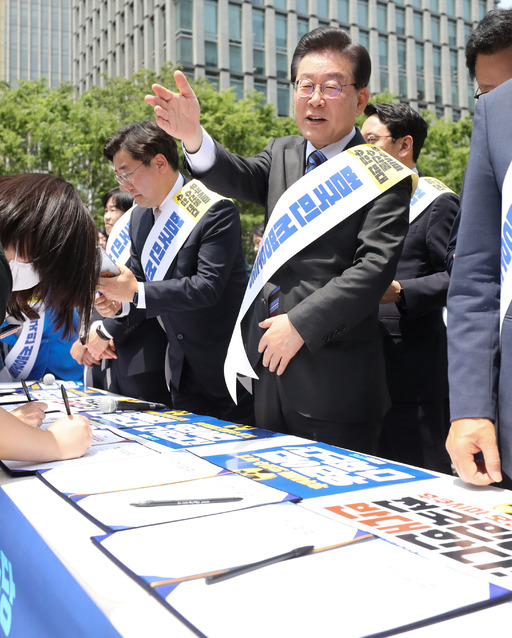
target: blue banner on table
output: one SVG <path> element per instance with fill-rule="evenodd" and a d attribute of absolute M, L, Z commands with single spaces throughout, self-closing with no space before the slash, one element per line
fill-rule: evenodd
<path fill-rule="evenodd" d="M 9 520 L 9 525 L 0 526 L 0 636 L 11 638 L 87 638 L 94 636 L 105 638 L 120 638 L 120 635 L 66 569 L 6 494 L 0 488 L 0 509 L 3 518 Z"/>
<path fill-rule="evenodd" d="M 140 415 L 134 419 L 134 427 L 121 426 L 124 432 L 142 437 L 150 441 L 176 449 L 187 448 L 218 443 L 254 440 L 282 436 L 281 434 L 247 425 L 223 421 L 214 417 L 191 414 L 186 415 L 180 414 L 160 414 L 151 416 L 151 422 L 142 425 Z M 126 424 L 126 413 L 122 415 L 122 419 Z M 97 421 L 99 417 L 90 415 Z M 107 415 L 108 420 L 114 415 Z M 115 423 L 116 427 L 120 427 L 119 423 Z"/>
<path fill-rule="evenodd" d="M 419 469 L 321 443 L 290 445 L 258 450 L 253 450 L 249 453 L 237 453 L 206 456 L 207 460 L 227 469 L 304 498 L 309 498 L 344 492 L 359 490 L 380 486 L 436 478 L 435 475 Z"/>

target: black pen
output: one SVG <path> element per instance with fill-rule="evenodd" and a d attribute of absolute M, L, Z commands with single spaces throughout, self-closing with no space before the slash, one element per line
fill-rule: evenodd
<path fill-rule="evenodd" d="M 303 556 L 313 551 L 315 546 L 305 546 L 297 548 L 285 553 L 259 561 L 230 569 L 223 572 L 208 576 L 205 579 L 206 584 L 212 584 L 244 574 L 276 563 Z"/>
<path fill-rule="evenodd" d="M 24 379 L 21 379 L 21 384 L 22 386 L 27 399 L 29 402 L 33 401 L 33 399 L 30 394 L 28 388 L 28 387 Z"/>
<path fill-rule="evenodd" d="M 139 502 L 131 503 L 130 506 L 141 507 L 169 506 L 188 505 L 210 504 L 221 503 L 237 502 L 244 499 L 241 497 L 219 497 L 217 498 L 198 499 L 176 500 L 148 500 Z"/>
<path fill-rule="evenodd" d="M 67 392 L 63 384 L 61 384 L 61 393 L 65 406 L 68 417 L 72 415 L 69 403 Z"/>

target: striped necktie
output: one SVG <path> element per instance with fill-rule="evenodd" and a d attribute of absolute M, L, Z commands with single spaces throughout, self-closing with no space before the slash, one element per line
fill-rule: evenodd
<path fill-rule="evenodd" d="M 305 173 L 307 173 L 317 167 L 328 159 L 326 157 L 320 150 L 316 150 L 311 152 L 308 158 L 306 166 Z"/>

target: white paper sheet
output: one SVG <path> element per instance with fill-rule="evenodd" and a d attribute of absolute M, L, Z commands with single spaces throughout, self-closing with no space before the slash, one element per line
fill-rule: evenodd
<path fill-rule="evenodd" d="M 97 464 L 92 472 L 90 467 L 66 466 L 57 467 L 42 474 L 42 478 L 63 494 L 80 494 L 85 495 L 138 488 L 214 476 L 222 472 L 221 468 L 186 451 L 171 451 L 164 454 L 152 452 L 151 456 L 141 457 L 134 459 L 119 458 L 105 464 L 101 463 Z"/>
<path fill-rule="evenodd" d="M 112 529 L 135 527 L 204 516 L 272 503 L 280 503 L 289 497 L 286 493 L 238 475 L 228 475 L 219 476 L 153 487 L 115 492 L 84 497 L 77 500 L 77 506 L 103 525 Z M 146 507 L 131 505 L 135 503 L 140 503 L 148 500 L 159 501 L 186 501 L 181 505 L 161 505 Z M 194 504 L 193 502 L 225 497 L 241 499 L 233 502 L 215 503 L 203 503 Z"/>

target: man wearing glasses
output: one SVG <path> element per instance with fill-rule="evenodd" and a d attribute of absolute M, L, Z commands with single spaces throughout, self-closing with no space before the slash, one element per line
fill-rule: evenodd
<path fill-rule="evenodd" d="M 512 488 L 512 420 L 511 381 L 512 348 L 510 292 L 512 220 L 512 130 L 509 106 L 512 100 L 512 10 L 497 10 L 490 12 L 477 26 L 466 45 L 466 60 L 471 76 L 476 78 L 478 85 L 474 123 L 469 158 L 464 180 L 456 242 L 456 256 L 451 261 L 452 269 L 448 297 L 448 348 L 451 426 L 446 445 L 456 469 L 464 481 L 480 485 L 503 481 L 501 486 Z"/>
<path fill-rule="evenodd" d="M 272 274 L 244 319 L 242 327 L 248 357 L 259 379 L 254 383 L 256 425 L 365 452 L 374 452 L 384 413 L 389 406 L 378 320 L 378 303 L 393 278 L 408 224 L 407 216 L 412 182 L 408 177 L 363 206 L 292 255 Z M 340 28 L 320 27 L 302 37 L 291 62 L 291 78 L 295 91 L 295 119 L 301 135 L 273 139 L 260 154 L 248 159 L 229 153 L 213 140 L 200 127 L 200 108 L 195 96 L 182 73 L 175 74 L 179 95 L 154 85 L 156 95 L 145 98 L 155 109 L 158 124 L 182 141 L 190 169 L 206 183 L 228 196 L 255 202 L 266 207 L 267 237 L 260 248 L 261 262 L 270 254 L 272 241 L 276 240 L 272 215 L 281 196 L 303 176 L 324 161 L 365 142 L 354 126 L 356 115 L 363 113 L 369 97 L 367 86 L 372 65 L 367 51 Z"/>
<path fill-rule="evenodd" d="M 383 457 L 441 472 L 451 474 L 450 460 L 444 446 L 449 426 L 446 331 L 443 316 L 449 279 L 445 264 L 446 249 L 452 223 L 459 209 L 459 197 L 438 180 L 421 176 L 411 204 L 409 217 L 410 227 L 394 279 L 380 302 L 379 315 L 384 341 L 388 386 L 393 405 L 385 416 L 378 454 Z M 428 132 L 427 122 L 407 104 L 380 103 L 367 105 L 365 111 L 366 119 L 361 128 L 361 132 L 366 141 L 383 149 L 399 161 L 414 170 Z"/>
<path fill-rule="evenodd" d="M 474 94 L 474 100 L 478 99 L 512 77 L 512 9 L 496 9 L 489 12 L 478 24 L 469 37 L 465 49 L 466 65 L 472 80 L 476 82 L 477 87 Z M 451 273 L 456 249 L 457 236 L 460 220 L 460 212 L 454 222 L 448 245 L 446 261 L 448 273 Z"/>
<path fill-rule="evenodd" d="M 224 359 L 247 279 L 241 243 L 241 231 L 239 215 L 234 203 L 206 189 L 196 180 L 188 183 L 180 173 L 176 141 L 153 122 L 132 123 L 119 131 L 106 141 L 103 154 L 113 165 L 115 176 L 122 189 L 130 194 L 137 205 L 132 213 L 130 230 L 131 242 L 130 268 L 119 266 L 121 274 L 116 277 L 102 277 L 98 286 L 107 307 L 114 302 L 129 302 L 129 313 L 126 317 L 105 319 L 103 326 L 114 341 L 128 339 L 139 318 L 156 318 L 166 334 L 168 343 L 166 373 L 174 408 L 231 421 L 250 423 L 253 419 L 252 398 L 247 392 L 237 406 L 229 395 L 223 376 Z M 143 350 L 138 361 L 148 364 Z"/>

